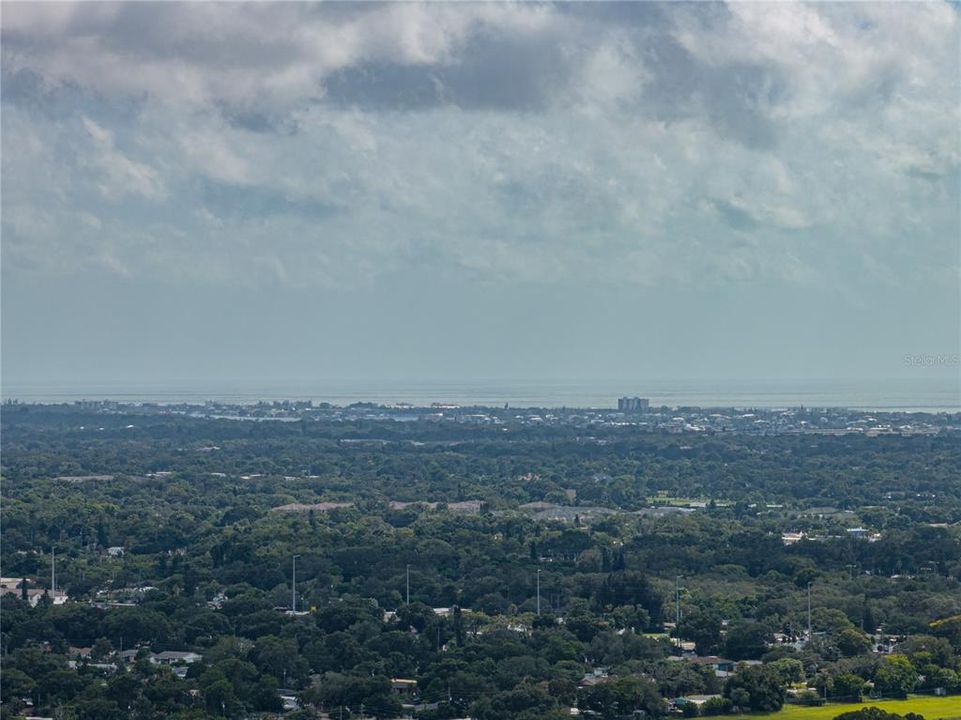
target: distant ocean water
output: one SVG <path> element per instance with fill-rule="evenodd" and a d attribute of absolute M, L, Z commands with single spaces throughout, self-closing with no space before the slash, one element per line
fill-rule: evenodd
<path fill-rule="evenodd" d="M 2 386 L 2 398 L 29 402 L 54 403 L 106 399 L 128 402 L 173 403 L 215 401 L 235 403 L 255 403 L 261 400 L 308 400 L 343 405 L 355 402 L 402 403 L 425 406 L 432 403 L 524 407 L 616 407 L 617 398 L 624 395 L 648 397 L 652 405 L 744 408 L 845 407 L 860 409 L 938 412 L 961 412 L 961 378 L 915 378 L 890 380 L 672 380 L 534 381 L 512 380 L 431 381 L 371 381 L 321 380 L 281 383 L 188 381 L 150 384 L 105 383 L 76 385 L 11 384 Z"/>

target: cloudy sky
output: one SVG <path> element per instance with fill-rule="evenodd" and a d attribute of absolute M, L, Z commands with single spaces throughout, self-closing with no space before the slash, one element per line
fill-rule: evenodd
<path fill-rule="evenodd" d="M 958 365 L 911 366 L 904 356 L 959 352 L 959 168 L 961 164 L 959 11 L 947 3 L 733 4 L 582 3 L 572 4 L 4 3 L 2 9 L 2 336 L 4 383 L 160 382 L 185 378 L 282 381 L 312 378 L 788 378 L 957 376 Z"/>

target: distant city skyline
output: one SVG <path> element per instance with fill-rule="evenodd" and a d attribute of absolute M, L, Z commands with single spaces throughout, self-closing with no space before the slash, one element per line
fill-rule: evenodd
<path fill-rule="evenodd" d="M 425 407 L 431 404 L 521 408 L 614 408 L 641 416 L 648 410 L 639 404 L 635 408 L 618 394 L 625 388 L 643 388 L 649 408 L 672 407 L 729 408 L 841 408 L 909 412 L 961 412 L 961 382 L 957 379 L 858 380 L 662 380 L 526 380 L 482 379 L 455 381 L 395 379 L 361 380 L 302 379 L 270 384 L 255 378 L 238 382 L 201 380 L 170 382 L 131 382 L 4 385 L 3 401 L 52 404 L 108 401 L 126 403 L 188 404 L 203 405 L 208 402 L 243 405 L 283 401 L 325 403 L 343 407 L 357 402 L 378 405 L 404 405 Z"/>
<path fill-rule="evenodd" d="M 188 381 L 209 387 L 308 383 L 317 379 L 347 382 L 515 380 L 639 381 L 614 392 L 645 397 L 644 379 L 705 381 L 849 379 L 958 386 L 961 339 L 961 21 L 951 3 L 717 3 L 424 4 L 4 3 L 2 23 L 2 386 L 89 387 L 109 382 L 133 388 Z"/>

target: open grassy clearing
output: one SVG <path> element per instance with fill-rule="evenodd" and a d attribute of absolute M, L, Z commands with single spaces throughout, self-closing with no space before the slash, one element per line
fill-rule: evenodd
<path fill-rule="evenodd" d="M 869 700 L 859 703 L 832 703 L 822 706 L 785 705 L 782 710 L 763 716 L 777 720 L 829 720 L 842 713 L 872 706 L 878 707 L 886 711 L 903 715 L 910 712 L 921 714 L 928 720 L 955 720 L 961 718 L 961 694 L 943 697 L 925 696 L 912 696 L 903 700 Z"/>

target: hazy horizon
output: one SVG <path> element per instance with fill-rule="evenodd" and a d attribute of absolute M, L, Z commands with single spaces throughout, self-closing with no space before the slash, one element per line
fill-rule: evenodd
<path fill-rule="evenodd" d="M 830 407 L 874 411 L 923 412 L 961 412 L 959 382 L 935 379 L 868 381 L 854 379 L 758 380 L 626 379 L 564 380 L 474 379 L 469 381 L 396 379 L 360 380 L 311 379 L 269 384 L 255 380 L 231 382 L 202 380 L 143 383 L 54 384 L 3 386 L 2 399 L 45 404 L 70 403 L 80 400 L 109 400 L 127 403 L 200 404 L 208 401 L 249 406 L 262 401 L 305 400 L 342 406 L 358 402 L 392 405 L 403 404 L 424 407 L 437 403 L 470 406 L 529 408 L 614 408 L 622 395 L 647 397 L 653 407 L 762 408 Z"/>

